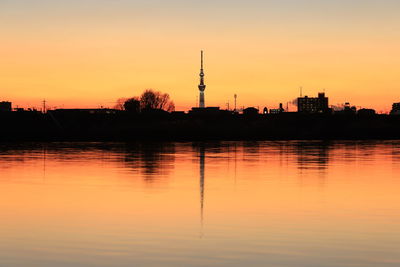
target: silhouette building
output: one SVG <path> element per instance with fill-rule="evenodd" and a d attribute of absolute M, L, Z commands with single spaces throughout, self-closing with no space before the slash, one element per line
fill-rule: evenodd
<path fill-rule="evenodd" d="M 203 51 L 201 51 L 201 61 L 200 78 L 200 84 L 198 86 L 200 92 L 199 103 L 199 108 L 204 108 L 205 106 L 205 99 L 204 92 L 206 88 L 206 85 L 204 83 L 204 77 L 203 62 Z"/>
<path fill-rule="evenodd" d="M 246 108 L 243 110 L 243 114 L 246 115 L 256 115 L 260 112 L 259 111 L 257 108 L 251 107 L 247 107 L 249 108 Z"/>
<path fill-rule="evenodd" d="M 3 101 L 4 102 L 0 102 L 0 111 L 12 111 L 12 104 L 11 102 Z"/>
<path fill-rule="evenodd" d="M 279 105 L 279 108 L 275 109 L 270 109 L 270 114 L 279 114 L 284 112 L 283 104 L 281 102 Z"/>
<path fill-rule="evenodd" d="M 371 116 L 376 114 L 376 111 L 373 109 L 369 109 L 363 108 L 357 111 L 358 116 L 359 115 L 364 116 Z"/>
<path fill-rule="evenodd" d="M 329 110 L 328 101 L 328 97 L 325 96 L 325 93 L 320 93 L 319 92 L 318 97 L 307 97 L 309 96 L 300 97 L 297 99 L 298 103 L 297 104 L 298 108 L 298 112 L 305 113 L 327 113 Z"/>
<path fill-rule="evenodd" d="M 114 114 L 118 112 L 118 110 L 105 108 L 101 108 L 99 109 L 61 109 L 49 110 L 49 114 L 54 115 L 58 114 L 59 115 L 73 115 L 92 114 Z"/>
<path fill-rule="evenodd" d="M 351 106 L 349 102 L 346 102 L 344 106 L 343 113 L 348 114 L 356 114 L 357 110 L 356 106 Z"/>
<path fill-rule="evenodd" d="M 391 112 L 389 113 L 392 115 L 400 115 L 400 102 L 398 103 L 393 103 Z"/>

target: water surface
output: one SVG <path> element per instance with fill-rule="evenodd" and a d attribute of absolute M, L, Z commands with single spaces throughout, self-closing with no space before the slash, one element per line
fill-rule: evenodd
<path fill-rule="evenodd" d="M 280 142 L 153 143 L 124 144 L 120 143 L 68 143 L 0 145 L 0 232 L 2 239 L 0 246 L 0 266 L 231 266 L 400 266 L 400 141 L 305 142 L 286 141 Z"/>

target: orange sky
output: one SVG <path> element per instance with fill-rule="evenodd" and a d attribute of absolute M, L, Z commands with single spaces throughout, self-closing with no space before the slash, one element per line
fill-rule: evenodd
<path fill-rule="evenodd" d="M 277 107 L 278 103 L 291 101 L 298 96 L 300 86 L 304 86 L 304 94 L 313 95 L 325 89 L 332 105 L 348 101 L 357 106 L 369 107 L 388 112 L 392 103 L 400 101 L 398 90 L 400 82 L 400 22 L 395 12 L 400 5 L 392 0 L 377 1 L 369 0 L 355 3 L 299 0 L 295 6 L 293 0 L 286 0 L 279 4 L 272 1 L 263 2 L 252 0 L 247 3 L 236 1 L 229 5 L 224 0 L 214 4 L 206 0 L 201 6 L 193 2 L 172 1 L 168 4 L 153 0 L 149 2 L 124 0 L 113 4 L 106 1 L 77 1 L 52 3 L 46 0 L 40 0 L 35 4 L 22 0 L 18 1 L 5 1 L 0 4 L 0 12 L 3 26 L 0 30 L 0 100 L 8 100 L 19 106 L 41 106 L 41 102 L 45 97 L 51 107 L 112 107 L 118 98 L 139 95 L 145 88 L 153 88 L 170 94 L 178 110 L 185 110 L 196 105 L 200 49 L 205 50 L 206 105 L 226 107 L 227 102 L 233 103 L 233 94 L 238 94 L 238 106 Z"/>

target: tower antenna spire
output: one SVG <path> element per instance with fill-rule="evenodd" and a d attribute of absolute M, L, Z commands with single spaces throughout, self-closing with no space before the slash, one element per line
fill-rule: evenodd
<path fill-rule="evenodd" d="M 201 68 L 203 71 L 203 50 L 201 50 Z"/>
<path fill-rule="evenodd" d="M 200 92 L 199 105 L 200 108 L 204 108 L 205 106 L 205 100 L 204 93 L 206 86 L 204 82 L 204 77 L 203 60 L 203 50 L 201 50 L 201 61 L 200 78 L 200 84 L 198 86 Z"/>

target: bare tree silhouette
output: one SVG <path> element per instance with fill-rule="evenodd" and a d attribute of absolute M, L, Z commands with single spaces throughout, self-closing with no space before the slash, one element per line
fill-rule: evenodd
<path fill-rule="evenodd" d="M 125 109 L 124 106 L 125 102 L 129 99 L 127 98 L 119 98 L 116 102 L 115 106 L 114 104 L 114 109 L 120 110 L 124 110 Z"/>
<path fill-rule="evenodd" d="M 170 98 L 169 94 L 160 92 L 159 91 L 155 91 L 151 89 L 148 89 L 144 91 L 140 97 L 140 105 L 142 109 L 157 109 L 164 110 L 170 112 L 175 110 L 175 106 L 173 101 Z"/>

